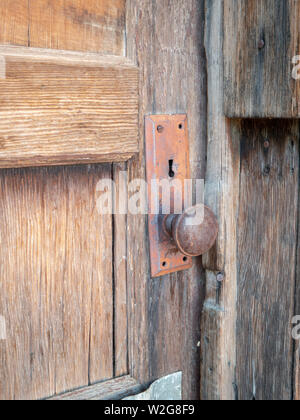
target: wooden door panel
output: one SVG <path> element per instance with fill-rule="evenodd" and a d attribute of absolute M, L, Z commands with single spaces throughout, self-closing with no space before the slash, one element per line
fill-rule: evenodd
<path fill-rule="evenodd" d="M 0 64 L 2 68 L 0 83 L 0 167 L 16 167 L 121 161 L 127 160 L 138 152 L 138 70 L 127 58 L 84 53 L 56 52 L 51 50 L 15 47 L 0 47 Z"/>
<path fill-rule="evenodd" d="M 80 166 L 0 170 L 1 212 L 0 234 L 3 250 L 0 254 L 1 275 L 0 314 L 6 321 L 7 341 L 0 341 L 0 399 L 28 399 L 45 398 L 128 373 L 127 327 L 126 244 L 126 216 L 102 216 L 98 214 L 96 206 L 98 196 L 96 185 L 102 179 L 114 179 L 119 187 L 119 172 L 127 169 L 125 164 L 104 164 Z M 4 44 L 86 51 L 120 55 L 119 62 L 124 62 L 125 0 L 55 1 L 16 1 L 4 0 L 0 5 L 1 26 L 0 43 Z M 124 136 L 131 141 L 133 136 Z"/>
<path fill-rule="evenodd" d="M 123 56 L 125 49 L 125 8 L 126 0 L 58 0 L 54 1 L 36 0 L 30 0 L 29 5 L 29 30 L 30 46 L 35 47 L 81 51 L 98 52 L 104 54 L 109 54 Z"/>
<path fill-rule="evenodd" d="M 129 373 L 128 364 L 128 324 L 129 311 L 128 294 L 127 271 L 127 215 L 121 214 L 115 214 L 113 218 L 113 268 L 114 296 L 114 376 L 119 377 Z M 112 167 L 112 177 L 116 187 L 115 192 L 117 196 L 121 196 L 127 198 L 127 184 L 119 181 L 121 173 L 127 173 L 127 163 L 115 163 Z M 119 202 L 115 199 L 115 213 L 120 213 L 118 206 Z"/>
<path fill-rule="evenodd" d="M 29 46 L 29 33 L 28 29 L 29 25 L 29 10 L 28 6 L 29 4 L 28 0 L 18 0 L 17 2 L 14 0 L 2 0 L 0 6 L 0 17 L 1 23 L 0 40 L 0 44 L 8 44 L 24 46 Z"/>
<path fill-rule="evenodd" d="M 141 77 L 140 104 L 140 132 L 143 140 L 145 115 L 187 113 L 189 117 L 189 128 L 191 176 L 196 179 L 204 179 L 206 152 L 206 77 L 203 30 L 204 26 L 204 1 L 188 0 L 183 4 L 182 0 L 127 0 L 127 45 L 128 57 L 139 64 Z M 142 382 L 155 379 L 177 371 L 183 371 L 183 398 L 199 399 L 199 367 L 200 315 L 202 307 L 203 275 L 201 259 L 196 259 L 192 269 L 185 272 L 165 276 L 160 279 L 151 279 L 149 267 L 149 255 L 146 219 L 144 215 L 132 215 L 128 214 L 128 282 L 130 298 L 129 305 L 134 309 L 130 316 L 131 328 L 129 332 L 130 354 L 130 367 L 135 377 Z M 141 140 L 139 157 L 129 165 L 129 181 L 138 178 L 145 178 L 145 169 L 143 144 Z"/>
<path fill-rule="evenodd" d="M 2 315 L 6 318 L 8 335 L 7 340 L 1 342 L 0 398 L 18 399 L 23 398 L 41 398 L 113 377 L 113 332 L 112 237 L 112 217 L 99 215 L 96 206 L 96 185 L 99 180 L 111 177 L 111 165 L 97 165 L 89 167 L 49 168 L 19 170 L 1 170 L 0 175 L 1 202 L 0 207 L 1 222 L 0 229 L 1 251 L 0 255 L 1 281 L 0 303 Z"/>
<path fill-rule="evenodd" d="M 2 24 L 0 36 L 0 44 L 6 44 L 65 50 L 98 52 L 103 54 L 124 55 L 125 45 L 125 0 L 58 0 L 54 1 L 44 0 L 1 0 L 0 9 L 0 16 Z"/>

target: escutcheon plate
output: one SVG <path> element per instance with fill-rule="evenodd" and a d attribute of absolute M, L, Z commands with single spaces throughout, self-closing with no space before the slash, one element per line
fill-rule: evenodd
<path fill-rule="evenodd" d="M 156 115 L 147 116 L 145 121 L 146 137 L 146 161 L 148 192 L 148 215 L 151 265 L 151 273 L 154 278 L 191 268 L 192 264 L 192 258 L 187 257 L 180 252 L 173 241 L 163 227 L 163 221 L 166 216 L 163 212 L 163 192 L 162 188 L 154 188 L 153 185 L 160 185 L 161 181 L 172 183 L 170 205 L 170 214 L 174 213 L 174 197 L 181 194 L 182 200 L 182 209 L 184 209 L 185 197 L 189 196 L 192 192 L 186 186 L 185 180 L 190 180 L 190 170 L 187 115 Z M 157 207 L 158 212 L 154 211 Z"/>

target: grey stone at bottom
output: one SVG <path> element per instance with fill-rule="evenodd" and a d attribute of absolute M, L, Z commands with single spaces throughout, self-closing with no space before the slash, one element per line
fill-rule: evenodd
<path fill-rule="evenodd" d="M 169 401 L 176 401 L 182 400 L 182 372 L 177 372 L 177 373 L 169 375 L 160 379 L 156 381 L 151 385 L 149 389 L 142 393 L 131 397 L 124 398 L 124 400 L 131 400 L 162 401 L 166 400 Z"/>

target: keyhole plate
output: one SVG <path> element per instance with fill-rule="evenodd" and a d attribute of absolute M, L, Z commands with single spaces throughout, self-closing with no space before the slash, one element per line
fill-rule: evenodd
<path fill-rule="evenodd" d="M 180 253 L 175 244 L 163 227 L 163 221 L 167 214 L 163 208 L 168 199 L 163 190 L 160 186 L 162 181 L 166 185 L 171 184 L 170 193 L 170 214 L 179 209 L 174 208 L 174 197 L 177 197 L 176 207 L 178 207 L 178 199 L 181 193 L 181 207 L 183 212 L 184 206 L 185 196 L 190 199 L 192 192 L 185 181 L 190 179 L 189 145 L 188 140 L 188 123 L 186 114 L 179 115 L 156 115 L 147 116 L 145 120 L 146 140 L 146 161 L 148 192 L 148 215 L 150 248 L 151 270 L 152 277 L 158 277 L 175 272 L 185 270 L 192 267 L 192 259 L 187 257 Z"/>

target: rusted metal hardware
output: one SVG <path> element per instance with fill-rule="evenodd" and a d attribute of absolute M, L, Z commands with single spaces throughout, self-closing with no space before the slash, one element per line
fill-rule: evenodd
<path fill-rule="evenodd" d="M 170 213 L 174 213 L 174 197 L 177 193 L 176 182 L 179 189 L 182 186 L 182 206 L 184 201 L 184 194 L 188 194 L 188 191 L 184 191 L 184 181 L 190 178 L 190 172 L 187 115 L 185 115 L 162 115 L 158 116 L 150 116 L 146 117 L 146 159 L 148 190 L 149 214 L 149 233 L 150 247 L 151 269 L 152 277 L 157 277 L 178 271 L 187 269 L 192 266 L 192 259 L 181 253 L 174 242 L 164 228 L 164 220 L 166 215 L 162 213 L 162 189 L 157 190 L 157 196 L 152 195 L 151 181 L 155 180 L 159 183 L 164 180 L 168 180 L 173 183 L 174 187 L 171 191 L 171 204 Z M 151 204 L 157 200 L 159 209 L 159 214 L 152 214 L 153 210 Z"/>
<path fill-rule="evenodd" d="M 170 236 L 175 242 L 179 250 L 185 255 L 191 257 L 199 256 L 204 254 L 210 250 L 214 244 L 216 240 L 218 232 L 218 223 L 214 214 L 207 206 L 199 205 L 188 209 L 181 215 L 170 215 L 165 218 L 164 223 L 166 231 L 168 232 Z"/>
<path fill-rule="evenodd" d="M 189 151 L 187 117 L 186 115 L 174 115 L 170 116 L 146 116 L 146 159 L 148 190 L 149 214 L 149 232 L 151 267 L 152 278 L 191 268 L 192 264 L 192 257 L 204 254 L 212 247 L 216 239 L 218 231 L 218 222 L 210 209 L 202 205 L 191 207 L 184 211 L 185 202 L 190 202 L 192 191 L 190 191 L 185 181 L 190 179 Z M 172 186 L 169 190 L 170 194 L 170 210 L 168 214 L 163 213 L 164 196 L 162 187 L 153 189 L 153 179 L 158 186 L 162 181 Z M 178 203 L 178 196 L 181 201 L 181 214 L 176 214 L 178 209 L 174 207 L 175 197 L 177 198 L 176 207 Z M 157 213 L 152 209 L 158 209 Z"/>

